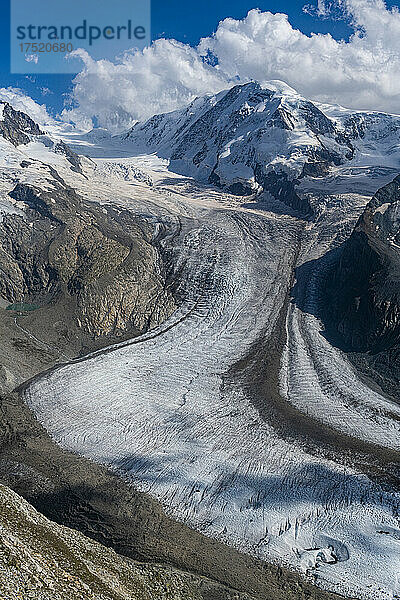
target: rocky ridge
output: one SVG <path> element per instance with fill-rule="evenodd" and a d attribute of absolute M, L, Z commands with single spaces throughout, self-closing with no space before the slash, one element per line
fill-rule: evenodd
<path fill-rule="evenodd" d="M 400 361 L 400 177 L 396 177 L 393 182 L 380 189 L 367 206 L 350 237 L 341 248 L 339 256 L 329 273 L 325 302 L 326 307 L 324 316 L 329 332 L 345 351 L 363 355 L 364 359 L 381 378 L 389 377 L 395 389 L 399 383 Z"/>
<path fill-rule="evenodd" d="M 31 136 L 43 135 L 40 128 L 29 116 L 22 112 L 14 109 L 9 103 L 0 101 L 1 118 L 0 119 L 0 135 L 5 139 L 15 146 L 22 144 L 26 144 L 31 140 Z"/>
<path fill-rule="evenodd" d="M 99 207 L 83 199 L 60 175 L 58 165 L 61 159 L 62 172 L 72 171 L 77 177 L 88 178 L 82 171 L 83 160 L 61 140 L 55 140 L 43 132 L 29 117 L 5 104 L 0 129 L 1 155 L 7 157 L 7 166 L 1 173 L 0 267 L 2 271 L 0 290 L 3 303 L 31 305 L 44 315 L 48 309 L 68 317 L 70 330 L 76 335 L 80 332 L 93 338 L 129 332 L 134 335 L 157 325 L 169 315 L 175 306 L 171 292 L 166 288 L 165 271 L 159 250 L 152 244 L 153 230 L 149 224 L 126 211 Z M 42 148 L 43 159 L 49 158 L 50 164 L 38 159 L 26 157 L 25 148 L 31 149 L 31 143 Z"/>
<path fill-rule="evenodd" d="M 202 600 L 201 582 L 195 577 L 164 566 L 139 563 L 119 556 L 113 551 L 73 530 L 48 520 L 18 495 L 5 486 L 0 485 L 0 591 L 2 599 L 31 598 L 38 600 L 151 600 Z"/>

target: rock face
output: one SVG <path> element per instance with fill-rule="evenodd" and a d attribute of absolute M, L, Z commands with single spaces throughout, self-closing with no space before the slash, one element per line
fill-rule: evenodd
<path fill-rule="evenodd" d="M 388 155 L 398 152 L 398 135 L 400 121 L 398 117 L 374 113 L 353 113 L 340 107 L 318 106 L 303 98 L 293 90 L 284 85 L 275 89 L 262 88 L 258 83 L 242 84 L 211 97 L 197 98 L 185 109 L 154 116 L 146 122 L 136 124 L 122 139 L 145 152 L 157 152 L 160 156 L 170 159 L 170 170 L 214 184 L 238 195 L 247 195 L 267 191 L 279 200 L 304 214 L 313 212 L 311 206 L 298 190 L 299 183 L 308 178 L 323 178 L 332 170 L 358 159 L 364 152 L 364 145 L 368 145 L 368 165 L 374 164 L 373 155 L 377 158 L 376 162 L 387 166 L 386 149 L 390 147 Z"/>
<path fill-rule="evenodd" d="M 169 568 L 150 564 L 145 565 L 120 557 L 113 551 L 89 539 L 77 532 L 49 521 L 18 495 L 0 484 L 0 594 L 2 598 L 33 598 L 40 600 L 125 600 L 201 600 L 199 581 L 194 577 Z"/>
<path fill-rule="evenodd" d="M 62 140 L 54 144 L 54 152 L 58 154 L 64 155 L 68 161 L 71 165 L 71 170 L 82 174 L 81 160 L 78 155 L 74 152 L 73 152 Z"/>
<path fill-rule="evenodd" d="M 38 143 L 43 149 L 65 158 L 70 169 L 77 173 L 83 174 L 82 165 L 82 158 L 77 154 L 61 139 L 55 139 L 42 131 L 38 124 L 33 121 L 28 115 L 20 111 L 15 110 L 9 103 L 0 101 L 0 137 L 10 143 L 16 148 L 34 142 Z M 30 165 L 30 161 L 21 161 L 21 167 L 25 168 Z M 42 151 L 41 159 L 45 158 Z"/>
<path fill-rule="evenodd" d="M 0 267 L 3 275 L 0 281 L 0 294 L 11 303 L 26 302 L 43 306 L 54 303 L 68 306 L 75 312 L 78 325 L 94 337 L 121 333 L 127 330 L 143 332 L 163 321 L 175 307 L 173 297 L 166 287 L 164 269 L 160 254 L 151 243 L 151 232 L 148 226 L 124 211 L 118 213 L 110 207 L 102 210 L 82 201 L 74 191 L 59 177 L 54 176 L 47 191 L 28 184 L 17 184 L 9 195 L 25 208 L 25 216 L 7 215 L 0 224 Z"/>
<path fill-rule="evenodd" d="M 0 110 L 2 110 L 2 116 L 0 120 L 0 135 L 15 146 L 28 143 L 31 135 L 37 136 L 42 134 L 40 128 L 29 116 L 22 112 L 15 110 L 11 105 L 6 102 L 0 102 Z"/>
<path fill-rule="evenodd" d="M 326 304 L 328 308 L 325 317 L 330 333 L 338 338 L 341 345 L 346 351 L 369 354 L 368 362 L 380 373 L 398 383 L 400 370 L 400 177 L 396 177 L 393 182 L 379 190 L 368 205 L 359 220 L 352 235 L 342 248 L 340 256 L 334 267 L 327 287 Z"/>
<path fill-rule="evenodd" d="M 82 171 L 83 160 L 62 141 L 45 134 L 30 117 L 3 102 L 0 120 L 0 162 L 2 167 L 0 181 L 0 294 L 3 304 L 24 305 L 42 309 L 42 326 L 48 329 L 50 311 L 54 319 L 64 321 L 72 337 L 88 336 L 92 338 L 141 333 L 163 321 L 175 308 L 174 298 L 166 286 L 166 276 L 160 252 L 152 243 L 153 229 L 145 221 L 122 209 L 104 208 L 81 198 L 73 187 L 65 182 L 60 173 L 73 172 L 73 186 L 76 177 L 87 182 L 87 177 Z"/>

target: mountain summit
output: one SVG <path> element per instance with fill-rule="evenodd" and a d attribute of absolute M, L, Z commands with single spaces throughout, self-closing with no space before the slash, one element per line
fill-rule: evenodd
<path fill-rule="evenodd" d="M 299 95 L 292 88 L 272 82 L 271 89 L 254 82 L 233 87 L 216 95 L 197 98 L 184 109 L 154 116 L 145 122 L 136 124 L 121 138 L 143 153 L 156 152 L 159 156 L 170 159 L 170 169 L 183 175 L 192 176 L 200 181 L 214 184 L 238 195 L 247 195 L 266 191 L 295 208 L 308 210 L 297 194 L 298 183 L 308 178 L 320 178 L 345 165 L 377 167 L 392 170 L 399 165 L 400 150 L 397 137 L 400 127 L 400 117 L 380 113 L 356 112 L 337 107 L 312 103 Z"/>

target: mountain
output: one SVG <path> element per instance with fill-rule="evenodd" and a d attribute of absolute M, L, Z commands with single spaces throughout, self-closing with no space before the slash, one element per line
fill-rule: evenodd
<path fill-rule="evenodd" d="M 34 328 L 39 338 L 47 331 L 50 349 L 52 345 L 67 353 L 79 354 L 85 348 L 95 347 L 103 339 L 111 340 L 126 335 L 137 335 L 160 323 L 174 310 L 175 304 L 172 294 L 166 285 L 166 274 L 159 250 L 152 242 L 152 228 L 145 220 L 122 208 L 117 210 L 111 206 L 100 207 L 90 202 L 94 191 L 91 185 L 95 164 L 71 150 L 61 138 L 53 133 L 44 133 L 29 116 L 15 110 L 4 102 L 0 130 L 0 302 L 10 316 L 15 315 L 17 330 L 20 319 Z M 4 349 L 3 367 L 14 372 L 19 355 Z M 84 199 L 76 189 L 78 185 L 88 190 Z M 9 384 L 5 375 L 0 386 Z M 49 348 L 44 342 L 45 352 Z"/>
<path fill-rule="evenodd" d="M 16 111 L 9 103 L 0 100 L 0 135 L 15 146 L 22 144 L 30 143 L 31 136 L 37 136 L 43 134 L 39 126 L 26 114 L 20 111 Z"/>
<path fill-rule="evenodd" d="M 76 531 L 49 521 L 19 496 L 4 486 L 0 485 L 0 593 L 3 598 L 34 598 L 38 600 L 163 600 L 169 598 L 176 600 L 202 600 L 201 583 L 195 578 L 168 567 L 157 565 L 144 565 L 119 556 L 111 550 L 85 537 Z"/>
<path fill-rule="evenodd" d="M 289 87 L 277 82 L 270 88 L 254 82 L 235 86 L 214 96 L 198 97 L 184 109 L 154 116 L 144 123 L 135 124 L 121 139 L 144 153 L 156 152 L 159 156 L 170 159 L 170 170 L 216 185 L 239 195 L 247 195 L 267 191 L 277 199 L 302 212 L 312 212 L 310 205 L 299 190 L 299 184 L 315 179 L 321 179 L 347 165 L 388 169 L 400 168 L 400 147 L 398 137 L 400 129 L 400 117 L 377 113 L 355 112 L 337 107 L 317 105 L 303 98 Z"/>
<path fill-rule="evenodd" d="M 4 104 L 0 150 L 0 479 L 48 517 L 118 551 L 115 560 L 99 545 L 89 552 L 88 541 L 44 520 L 19 498 L 0 487 L 1 520 L 5 596 L 19 584 L 14 554 L 22 571 L 36 572 L 33 554 L 41 564 L 43 579 L 59 590 L 59 565 L 74 577 L 72 586 L 101 571 L 96 583 L 105 594 L 126 582 L 121 555 L 141 563 L 147 597 L 180 599 L 181 582 L 183 597 L 207 600 L 324 600 L 342 597 L 364 600 L 389 600 L 399 594 L 397 574 L 399 484 L 400 406 L 373 381 L 365 377 L 360 360 L 373 352 L 399 369 L 389 353 L 397 335 L 398 245 L 398 117 L 313 104 L 281 84 L 263 88 L 254 82 L 193 102 L 188 109 L 156 117 L 117 138 L 98 130 L 85 135 L 61 123 L 40 128 L 27 116 Z M 129 561 L 129 582 L 135 586 L 138 564 Z M 44 535 L 36 537 L 21 515 L 22 511 Z M 162 565 L 172 565 L 165 580 Z M 65 596 L 77 594 L 67 586 Z"/>
<path fill-rule="evenodd" d="M 204 221 L 205 237 L 198 236 L 209 190 L 198 189 L 199 206 L 183 203 L 181 191 L 165 189 L 159 171 L 142 170 L 124 158 L 90 160 L 76 154 L 54 131 L 46 132 L 31 124 L 27 115 L 9 120 L 6 114 L 6 128 L 15 144 L 1 135 L 0 149 L 0 469 L 0 493 L 0 597 L 33 596 L 39 600 L 102 599 L 173 600 L 285 600 L 335 600 L 337 595 L 318 589 L 296 572 L 264 563 L 171 518 L 156 501 L 100 466 L 56 446 L 22 398 L 26 383 L 59 363 L 78 364 L 85 354 L 107 345 L 104 356 L 113 352 L 113 343 L 123 340 L 128 349 L 163 337 L 163 333 L 199 319 L 199 336 L 211 297 L 225 288 L 224 280 L 231 270 L 225 261 L 231 250 L 219 233 L 223 225 L 228 236 L 240 229 L 222 213 L 214 224 Z M 71 396 L 68 392 L 58 406 L 67 416 L 73 431 L 72 412 L 67 403 Z M 88 410 L 97 405 L 93 393 L 81 397 Z M 278 299 L 287 287 L 285 273 L 276 289 Z M 103 374 L 111 380 L 120 372 L 118 367 L 105 370 Z M 111 421 L 118 427 L 122 410 L 115 408 Z M 125 432 L 134 431 L 135 409 Z M 151 368 L 143 379 L 149 381 L 159 369 Z M 294 249 L 287 247 L 287 264 L 293 260 Z M 219 252 L 209 234 L 221 238 Z M 12 491 L 11 487 L 30 500 L 30 504 Z M 286 229 L 284 222 L 275 239 Z M 71 154 L 80 169 L 70 162 Z M 171 371 L 166 379 L 175 379 Z"/>
<path fill-rule="evenodd" d="M 329 273 L 326 291 L 326 304 L 329 314 L 325 314 L 325 319 L 332 334 L 339 338 L 342 347 L 347 351 L 361 354 L 370 369 L 374 371 L 382 384 L 389 378 L 393 392 L 397 389 L 400 379 L 400 175 L 389 184 L 379 190 L 368 204 L 361 216 L 351 236 L 343 245 L 338 259 Z"/>
<path fill-rule="evenodd" d="M 9 103 L 0 101 L 0 136 L 6 141 L 10 143 L 17 148 L 22 145 L 28 145 L 32 151 L 36 146 L 36 150 L 40 150 L 40 146 L 43 146 L 42 157 L 46 157 L 49 152 L 64 156 L 70 164 L 70 168 L 82 174 L 80 158 L 60 139 L 52 139 L 52 137 L 44 133 L 37 124 L 27 115 L 20 111 L 16 111 Z"/>

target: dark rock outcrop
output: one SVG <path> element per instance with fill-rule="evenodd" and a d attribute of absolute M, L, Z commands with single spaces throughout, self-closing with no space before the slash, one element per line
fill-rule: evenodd
<path fill-rule="evenodd" d="M 328 277 L 325 293 L 325 310 L 324 319 L 327 324 L 328 332 L 345 351 L 357 353 L 367 353 L 367 363 L 383 377 L 387 377 L 397 384 L 400 379 L 400 176 L 378 191 L 361 216 L 351 236 L 341 249 L 340 256 Z"/>
<path fill-rule="evenodd" d="M 307 198 L 302 197 L 296 193 L 296 180 L 291 180 L 285 172 L 274 172 L 276 171 L 263 172 L 263 169 L 259 167 L 255 171 L 256 181 L 262 185 L 264 189 L 268 191 L 273 197 L 296 211 L 300 214 L 306 216 L 312 216 L 313 210 Z"/>
<path fill-rule="evenodd" d="M 29 143 L 31 135 L 40 135 L 43 133 L 40 128 L 29 116 L 22 112 L 14 109 L 11 105 L 6 102 L 0 102 L 0 108 L 3 108 L 2 118 L 0 121 L 0 135 L 15 146 Z"/>
<path fill-rule="evenodd" d="M 65 156 L 68 161 L 71 165 L 71 170 L 76 172 L 82 174 L 82 169 L 80 157 L 67 146 L 63 141 L 60 141 L 54 145 L 54 152 L 61 155 Z"/>

